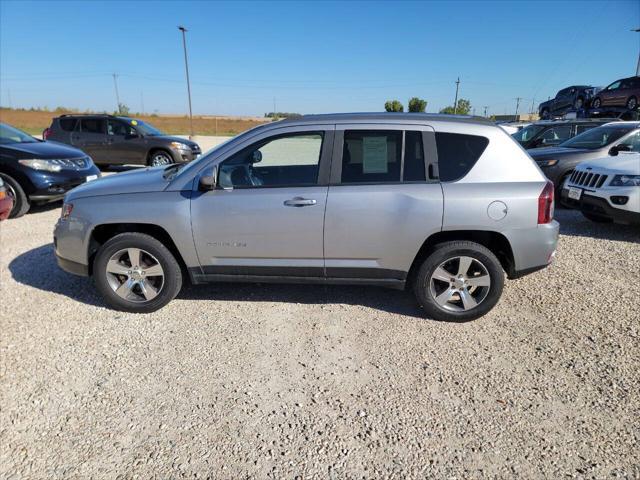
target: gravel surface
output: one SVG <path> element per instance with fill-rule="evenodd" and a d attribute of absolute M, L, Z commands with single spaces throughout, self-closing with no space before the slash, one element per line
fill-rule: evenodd
<path fill-rule="evenodd" d="M 0 225 L 0 478 L 426 478 L 481 478 L 640 477 L 639 228 L 592 224 L 575 211 L 558 210 L 562 232 L 556 264 L 546 270 L 507 284 L 501 302 L 488 316 L 469 324 L 451 324 L 424 319 L 409 293 L 375 288 L 226 284 L 185 288 L 177 299 L 157 313 L 139 317 L 106 309 L 89 280 L 67 274 L 56 268 L 52 245 L 52 229 L 60 210 L 56 205 Z"/>

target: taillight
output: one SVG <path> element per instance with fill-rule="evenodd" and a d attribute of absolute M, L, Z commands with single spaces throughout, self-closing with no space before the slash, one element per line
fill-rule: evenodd
<path fill-rule="evenodd" d="M 551 181 L 547 181 L 545 186 L 538 199 L 538 224 L 546 224 L 551 222 L 553 218 L 554 210 L 554 186 Z"/>
<path fill-rule="evenodd" d="M 47 140 L 51 133 L 51 132 L 50 128 L 46 128 L 43 132 L 43 140 Z"/>

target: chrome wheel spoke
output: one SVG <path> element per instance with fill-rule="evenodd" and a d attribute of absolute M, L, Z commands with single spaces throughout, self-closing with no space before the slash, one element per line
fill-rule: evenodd
<path fill-rule="evenodd" d="M 468 310 L 477 306 L 478 304 L 473 296 L 466 290 L 460 290 L 459 293 L 461 299 L 465 310 Z"/>
<path fill-rule="evenodd" d="M 489 287 L 490 285 L 490 278 L 488 274 L 487 275 L 483 275 L 475 277 L 471 277 L 466 280 L 467 285 L 474 287 Z"/>
<path fill-rule="evenodd" d="M 115 291 L 116 294 L 125 299 L 128 299 L 132 292 L 132 288 L 134 284 L 134 282 L 130 279 L 128 279 L 120 285 Z"/>
<path fill-rule="evenodd" d="M 144 296 L 147 301 L 151 300 L 157 296 L 158 292 L 158 291 L 148 280 L 144 280 L 139 283 L 142 292 Z"/>
<path fill-rule="evenodd" d="M 127 251 L 132 268 L 140 265 L 140 249 L 136 248 L 128 248 Z"/>
<path fill-rule="evenodd" d="M 449 302 L 453 295 L 454 292 L 450 287 L 443 292 L 439 295 L 435 297 L 435 301 L 441 306 L 445 305 Z"/>
<path fill-rule="evenodd" d="M 163 276 L 163 270 L 160 264 L 156 264 L 149 267 L 145 268 L 145 275 L 146 277 L 155 276 Z"/>
<path fill-rule="evenodd" d="M 461 275 L 466 276 L 473 260 L 471 257 L 459 257 L 459 260 L 458 275 Z"/>
<path fill-rule="evenodd" d="M 432 278 L 448 283 L 450 283 L 451 279 L 452 279 L 453 275 L 440 266 L 436 269 L 432 275 Z"/>
<path fill-rule="evenodd" d="M 112 258 L 107 264 L 106 268 L 106 272 L 118 275 L 129 275 L 130 268 L 123 265 L 116 260 Z"/>

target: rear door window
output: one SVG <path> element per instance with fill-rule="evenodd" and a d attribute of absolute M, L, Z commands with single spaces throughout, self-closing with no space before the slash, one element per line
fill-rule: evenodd
<path fill-rule="evenodd" d="M 566 140 L 571 137 L 571 125 L 562 125 L 553 127 L 545 131 L 542 137 L 543 139 L 543 143 L 550 144 L 556 144 Z"/>
<path fill-rule="evenodd" d="M 486 137 L 471 135 L 454 133 L 436 132 L 435 136 L 438 155 L 438 165 L 440 181 L 455 181 L 465 176 L 475 164 L 482 154 L 490 141 Z"/>
<path fill-rule="evenodd" d="M 81 120 L 81 131 L 86 133 L 101 134 L 105 133 L 106 122 L 104 119 L 94 118 L 87 118 Z"/>
<path fill-rule="evenodd" d="M 60 127 L 65 131 L 70 131 L 68 132 L 74 131 L 78 122 L 78 118 L 61 118 L 59 121 Z"/>
<path fill-rule="evenodd" d="M 426 182 L 425 159 L 422 131 L 380 130 L 347 130 L 344 134 L 341 179 L 341 184 L 362 184 L 416 182 Z M 404 135 L 404 151 L 403 147 L 403 133 Z"/>
<path fill-rule="evenodd" d="M 596 127 L 600 125 L 592 125 L 586 124 L 588 125 L 578 125 L 577 127 L 576 134 L 580 134 L 586 131 Z"/>
<path fill-rule="evenodd" d="M 395 183 L 400 182 L 401 175 L 402 131 L 360 130 L 345 131 L 343 148 L 341 182 L 343 184 L 366 183 Z"/>

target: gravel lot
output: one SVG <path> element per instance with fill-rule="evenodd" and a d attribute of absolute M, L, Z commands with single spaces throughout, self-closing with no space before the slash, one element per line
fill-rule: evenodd
<path fill-rule="evenodd" d="M 563 228 L 557 261 L 550 269 L 507 284 L 500 304 L 485 318 L 466 324 L 450 324 L 424 319 L 409 293 L 374 288 L 265 285 L 219 285 L 188 287 L 166 309 L 143 317 L 106 310 L 89 281 L 64 273 L 56 267 L 52 246 L 52 229 L 60 210 L 58 206 L 38 209 L 35 213 L 0 225 L 0 478 L 356 478 L 607 477 L 640 478 L 639 228 L 591 224 L 574 211 L 557 211 Z"/>

